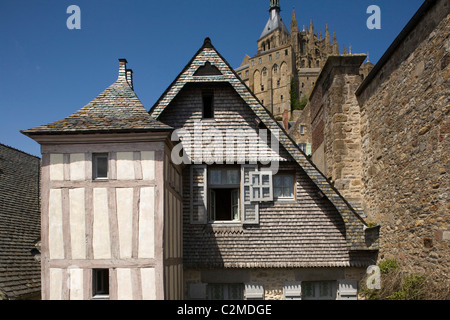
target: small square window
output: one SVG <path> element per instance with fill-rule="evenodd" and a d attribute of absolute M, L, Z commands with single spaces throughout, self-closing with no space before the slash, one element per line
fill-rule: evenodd
<path fill-rule="evenodd" d="M 92 293 L 94 298 L 105 298 L 109 297 L 109 269 L 93 269 L 93 273 L 92 278 L 93 282 L 92 287 Z"/>
<path fill-rule="evenodd" d="M 94 153 L 92 157 L 92 167 L 93 179 L 96 180 L 103 180 L 108 179 L 108 154 L 106 153 Z"/>
<path fill-rule="evenodd" d="M 274 189 L 274 198 L 278 200 L 294 200 L 294 175 L 292 174 L 278 174 L 273 177 Z"/>

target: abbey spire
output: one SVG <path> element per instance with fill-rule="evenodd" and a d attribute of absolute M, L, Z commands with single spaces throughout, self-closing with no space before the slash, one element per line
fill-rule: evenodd
<path fill-rule="evenodd" d="M 279 0 L 270 0 L 269 16 L 270 14 L 269 19 L 259 39 L 260 40 L 261 40 L 268 35 L 276 31 L 276 30 L 280 30 L 287 35 L 289 35 L 289 32 L 287 28 L 281 18 L 280 13 L 281 9 L 279 4 Z"/>
<path fill-rule="evenodd" d="M 281 11 L 279 3 L 279 0 L 270 0 L 270 6 L 269 11 L 271 11 L 273 9 L 280 11 Z"/>

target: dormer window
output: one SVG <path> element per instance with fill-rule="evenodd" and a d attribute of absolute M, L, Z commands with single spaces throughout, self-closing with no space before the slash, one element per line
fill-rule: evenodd
<path fill-rule="evenodd" d="M 210 119 L 214 118 L 214 97 L 213 90 L 204 90 L 202 93 L 203 113 L 202 115 L 203 119 Z"/>

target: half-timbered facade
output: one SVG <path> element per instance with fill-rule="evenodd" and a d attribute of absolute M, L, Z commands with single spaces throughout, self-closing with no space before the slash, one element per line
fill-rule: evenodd
<path fill-rule="evenodd" d="M 87 105 L 66 119 L 23 132 L 41 144 L 42 160 L 42 207 L 42 299 L 174 299 L 182 297 L 181 198 L 181 176 L 178 167 L 169 162 L 171 145 L 169 138 L 171 128 L 152 119 L 142 105 L 132 89 L 131 72 L 126 69 L 126 60 L 121 59 L 118 80 Z"/>

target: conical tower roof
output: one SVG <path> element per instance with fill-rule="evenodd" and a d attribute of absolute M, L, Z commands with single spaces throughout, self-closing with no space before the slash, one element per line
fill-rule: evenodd
<path fill-rule="evenodd" d="M 282 20 L 280 13 L 281 10 L 279 5 L 279 1 L 275 1 L 271 0 L 271 2 L 269 10 L 270 14 L 269 19 L 259 39 L 262 39 L 276 30 L 280 29 L 284 32 L 288 34 L 290 33 Z"/>
<path fill-rule="evenodd" d="M 132 88 L 131 71 L 126 69 L 127 60 L 123 59 L 119 59 L 119 75 L 117 80 L 88 104 L 71 115 L 62 120 L 22 131 L 25 135 L 49 134 L 90 133 L 113 132 L 132 132 L 168 130 L 172 128 L 156 120 L 150 116 L 135 93 Z"/>

